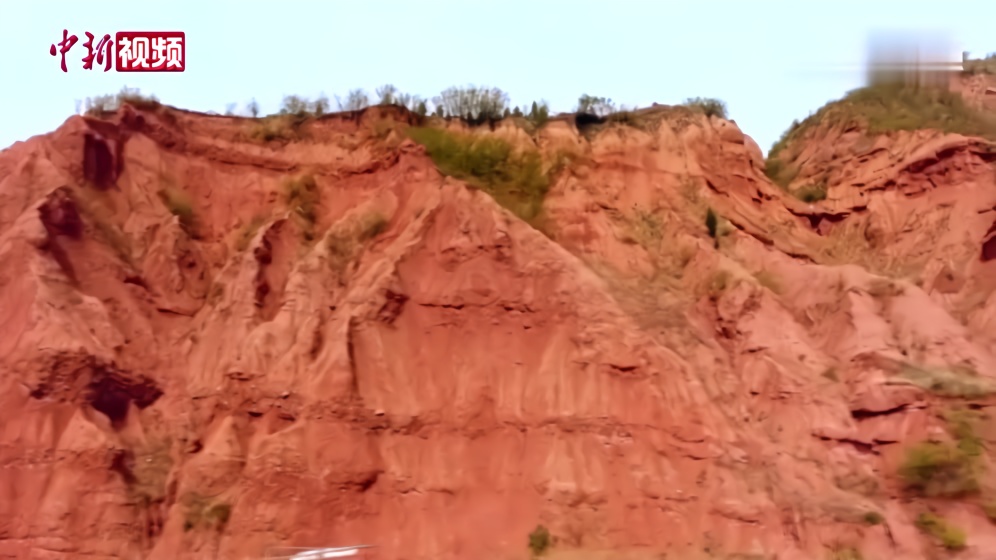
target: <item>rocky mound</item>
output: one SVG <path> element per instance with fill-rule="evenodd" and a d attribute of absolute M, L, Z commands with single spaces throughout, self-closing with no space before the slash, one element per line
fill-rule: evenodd
<path fill-rule="evenodd" d="M 869 135 L 849 126 L 813 126 L 782 155 L 797 170 L 786 191 L 768 179 L 760 149 L 731 122 L 680 107 L 654 107 L 612 123 L 559 118 L 534 131 L 512 120 L 473 129 L 383 107 L 307 120 L 247 119 L 127 106 L 106 119 L 72 117 L 58 131 L 0 151 L 0 416 L 0 558 L 260 558 L 268 547 L 375 544 L 378 558 L 524 558 L 534 551 L 561 558 L 931 558 L 946 548 L 979 560 L 996 547 L 992 460 L 993 352 L 994 150 L 979 138 L 933 132 Z M 820 180 L 826 194 L 801 201 L 789 193 Z"/>

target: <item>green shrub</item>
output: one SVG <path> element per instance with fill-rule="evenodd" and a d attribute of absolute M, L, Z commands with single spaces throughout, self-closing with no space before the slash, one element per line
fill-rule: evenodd
<path fill-rule="evenodd" d="M 509 102 L 508 95 L 499 88 L 467 86 L 463 87 L 451 87 L 442 92 L 432 100 L 445 116 L 460 118 L 471 124 L 478 124 L 491 120 L 497 120 L 501 119 Z"/>
<path fill-rule="evenodd" d="M 779 160 L 774 154 L 774 150 L 771 151 L 765 162 L 765 175 L 777 186 L 784 190 L 786 190 L 791 182 L 795 179 L 799 172 L 798 167 L 786 165 L 783 161 Z"/>
<path fill-rule="evenodd" d="M 863 122 L 868 128 L 868 133 L 875 134 L 904 130 L 908 131 L 931 129 L 996 140 L 996 118 L 968 106 L 960 94 L 937 88 L 906 86 L 900 82 L 875 84 L 850 91 L 842 99 L 830 102 L 801 122 L 794 121 L 791 126 L 771 148 L 767 159 L 775 160 L 780 152 L 814 126 L 824 122 L 838 123 L 851 122 Z"/>
<path fill-rule="evenodd" d="M 966 535 L 964 531 L 950 524 L 944 518 L 932 513 L 926 512 L 920 514 L 917 518 L 915 524 L 922 531 L 938 540 L 946 549 L 953 550 L 960 550 L 965 548 L 966 544 Z"/>
<path fill-rule="evenodd" d="M 192 202 L 188 194 L 179 188 L 169 186 L 158 191 L 158 195 L 172 215 L 179 217 L 180 224 L 186 231 L 191 231 L 195 225 L 195 220 Z"/>
<path fill-rule="evenodd" d="M 376 237 L 382 233 L 386 229 L 388 222 L 384 216 L 378 213 L 367 216 L 362 222 L 359 231 L 359 239 L 362 241 L 367 241 Z"/>
<path fill-rule="evenodd" d="M 248 134 L 251 139 L 263 142 L 268 142 L 277 140 L 282 141 L 288 141 L 295 140 L 300 138 L 299 128 L 303 121 L 300 116 L 285 114 L 268 116 L 254 122 L 250 125 Z"/>
<path fill-rule="evenodd" d="M 236 241 L 236 249 L 242 251 L 246 249 L 261 227 L 265 224 L 266 217 L 259 215 L 253 217 L 251 221 L 242 226 L 239 231 Z"/>
<path fill-rule="evenodd" d="M 804 202 L 811 203 L 818 202 L 826 199 L 827 195 L 827 189 L 826 185 L 822 183 L 812 184 L 801 187 L 793 192 L 796 197 Z"/>
<path fill-rule="evenodd" d="M 161 105 L 160 101 L 153 95 L 143 95 L 137 88 L 133 89 L 125 88 L 118 95 L 118 105 L 129 104 L 139 109 L 148 110 L 158 109 Z"/>
<path fill-rule="evenodd" d="M 608 115 L 606 119 L 609 122 L 617 123 L 637 128 L 642 128 L 644 124 L 635 112 L 627 110 L 621 110 Z"/>
<path fill-rule="evenodd" d="M 195 493 L 185 495 L 182 501 L 185 506 L 184 531 L 207 528 L 222 531 L 229 521 L 231 513 L 231 505 L 225 502 L 213 502 L 207 498 Z"/>
<path fill-rule="evenodd" d="M 248 136 L 253 140 L 264 142 L 277 141 L 291 141 L 301 139 L 302 135 L 301 127 L 315 117 L 325 114 L 329 111 L 330 105 L 328 98 L 323 95 L 314 100 L 295 95 L 289 95 L 284 97 L 281 107 L 278 113 L 253 122 L 249 125 Z M 258 106 L 251 106 L 254 115 L 258 113 Z"/>
<path fill-rule="evenodd" d="M 288 179 L 283 184 L 285 200 L 289 208 L 308 222 L 313 224 L 316 219 L 316 211 L 319 200 L 319 193 L 316 181 L 312 175 L 305 174 Z"/>
<path fill-rule="evenodd" d="M 901 366 L 900 375 L 918 386 L 935 394 L 946 397 L 975 398 L 986 396 L 996 392 L 996 386 L 989 379 L 979 376 L 977 372 L 968 367 L 958 366 L 946 368 L 930 367 L 921 367 L 908 363 Z"/>
<path fill-rule="evenodd" d="M 908 490 L 925 497 L 958 497 L 979 492 L 979 483 L 973 458 L 960 449 L 957 445 L 945 443 L 923 442 L 908 449 L 899 470 L 899 474 Z"/>
<path fill-rule="evenodd" d="M 529 535 L 528 540 L 528 546 L 534 556 L 541 556 L 548 550 L 551 545 L 551 536 L 547 528 L 542 525 L 538 525 Z"/>
<path fill-rule="evenodd" d="M 725 270 L 718 270 L 711 275 L 706 285 L 705 293 L 711 298 L 716 299 L 730 286 L 733 279 L 731 274 Z"/>
<path fill-rule="evenodd" d="M 772 273 L 766 270 L 762 270 L 753 275 L 760 285 L 768 289 L 775 294 L 782 294 L 784 289 L 780 280 Z"/>
<path fill-rule="evenodd" d="M 349 264 L 357 255 L 362 247 L 362 243 L 374 238 L 386 229 L 388 222 L 384 216 L 378 213 L 373 213 L 358 219 L 353 218 L 346 222 L 336 224 L 329 233 L 325 241 L 329 266 L 340 276 L 344 274 Z"/>
<path fill-rule="evenodd" d="M 370 105 L 369 95 L 362 88 L 358 88 L 348 91 L 345 101 L 344 101 L 336 95 L 335 97 L 339 111 L 358 111 L 364 109 Z"/>
<path fill-rule="evenodd" d="M 949 430 L 957 442 L 958 449 L 967 456 L 974 459 L 979 457 L 983 454 L 984 446 L 982 439 L 975 431 L 975 423 L 979 418 L 978 412 L 966 409 L 956 409 L 947 412 L 944 416 L 947 422 Z"/>
<path fill-rule="evenodd" d="M 602 117 L 606 117 L 611 114 L 616 112 L 616 106 L 610 98 L 594 96 L 583 94 L 579 97 L 576 109 L 576 113 L 590 114 Z"/>
<path fill-rule="evenodd" d="M 802 123 L 794 119 L 789 128 L 785 130 L 776 142 L 772 146 L 768 154 L 768 160 L 772 160 L 776 159 L 779 153 L 787 146 L 790 141 L 794 139 L 802 127 Z"/>
<path fill-rule="evenodd" d="M 864 514 L 863 519 L 866 524 L 871 525 L 878 525 L 884 522 L 884 518 L 882 514 L 876 511 L 869 511 Z"/>
<path fill-rule="evenodd" d="M 280 114 L 297 115 L 303 115 L 310 112 L 309 101 L 302 97 L 295 95 L 289 95 L 284 97 L 280 111 Z"/>
<path fill-rule="evenodd" d="M 692 109 L 700 112 L 709 117 L 716 117 L 724 119 L 728 119 L 726 104 L 721 100 L 713 98 L 707 98 L 698 97 L 694 98 L 690 98 L 685 101 L 684 105 Z"/>
<path fill-rule="evenodd" d="M 487 192 L 500 204 L 525 220 L 530 221 L 538 216 L 550 184 L 550 174 L 543 171 L 543 163 L 540 155 L 536 150 L 516 153 L 506 141 L 492 136 L 475 137 L 434 128 L 414 127 L 408 131 L 411 138 L 424 146 L 441 173 L 463 180 Z"/>
<path fill-rule="evenodd" d="M 304 97 L 296 95 L 288 95 L 284 97 L 278 115 L 291 117 L 291 121 L 298 125 L 313 117 L 321 116 L 329 112 L 330 104 L 329 99 L 323 94 L 314 100 Z"/>
<path fill-rule="evenodd" d="M 165 499 L 167 482 L 173 463 L 170 451 L 170 441 L 166 439 L 155 439 L 133 451 L 133 462 L 127 470 L 128 492 L 132 500 L 140 507 L 147 508 L 154 504 L 161 502 Z"/>
<path fill-rule="evenodd" d="M 549 106 L 545 101 L 541 101 L 538 103 L 534 101 L 532 104 L 530 112 L 526 118 L 535 126 L 539 127 L 546 123 L 549 119 Z M 505 116 L 510 116 L 509 108 L 504 108 Z"/>
<path fill-rule="evenodd" d="M 138 88 L 129 88 L 125 86 L 119 93 L 95 96 L 87 98 L 84 103 L 84 110 L 87 115 L 95 116 L 99 116 L 104 113 L 113 112 L 125 104 L 129 104 L 139 109 L 148 110 L 158 109 L 161 105 L 158 99 L 153 95 L 143 95 Z"/>

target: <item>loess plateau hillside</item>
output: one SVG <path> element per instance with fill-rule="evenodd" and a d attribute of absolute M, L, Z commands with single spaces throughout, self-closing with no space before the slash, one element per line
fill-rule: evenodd
<path fill-rule="evenodd" d="M 684 106 L 657 106 L 608 119 L 556 116 L 538 127 L 515 117 L 476 127 L 388 106 L 308 118 L 211 116 L 154 104 L 126 104 L 111 114 L 71 117 L 57 130 L 0 151 L 0 559 L 254 559 L 276 546 L 374 545 L 373 559 L 660 559 L 853 560 L 990 559 L 996 545 L 996 151 L 985 114 L 986 86 L 961 77 L 965 95 L 922 101 L 960 112 L 942 123 L 889 123 L 866 109 L 903 111 L 923 100 L 916 92 L 890 106 L 867 92 L 831 105 L 791 130 L 768 158 L 732 121 Z"/>

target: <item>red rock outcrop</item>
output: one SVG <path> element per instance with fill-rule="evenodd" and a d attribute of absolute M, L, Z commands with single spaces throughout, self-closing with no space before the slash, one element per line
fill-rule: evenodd
<path fill-rule="evenodd" d="M 848 130 L 824 131 L 797 180 L 826 172 L 830 197 L 811 206 L 789 198 L 763 175 L 759 149 L 731 122 L 669 107 L 654 107 L 643 127 L 616 125 L 584 135 L 568 120 L 553 120 L 533 137 L 501 125 L 494 133 L 552 154 L 569 152 L 574 161 L 556 179 L 544 205 L 543 233 L 503 209 L 487 194 L 440 175 L 422 149 L 403 136 L 415 116 L 383 107 L 310 121 L 300 141 L 263 144 L 246 139 L 247 119 L 125 108 L 109 120 L 72 117 L 58 130 L 0 153 L 0 558 L 260 558 L 268 547 L 375 544 L 378 558 L 526 558 L 527 535 L 540 523 L 549 528 L 562 558 L 607 551 L 633 558 L 824 558 L 830 549 L 862 551 L 867 558 L 928 559 L 937 545 L 914 527 L 917 515 L 929 507 L 967 531 L 964 558 L 982 558 L 996 546 L 996 532 L 980 507 L 993 478 L 981 473 L 982 499 L 912 499 L 894 473 L 909 445 L 945 436 L 942 414 L 952 403 L 936 393 L 952 387 L 978 411 L 989 408 L 994 365 L 987 248 L 996 200 L 989 147 L 977 140 L 923 133 L 883 137 L 854 154 Z M 709 208 L 718 218 L 714 240 L 704 224 Z M 987 422 L 976 429 L 986 442 L 993 436 Z"/>

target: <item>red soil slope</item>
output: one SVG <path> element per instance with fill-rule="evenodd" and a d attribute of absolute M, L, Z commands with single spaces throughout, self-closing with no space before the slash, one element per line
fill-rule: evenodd
<path fill-rule="evenodd" d="M 507 123 L 491 133 L 573 159 L 546 196 L 541 232 L 504 209 L 485 193 L 440 175 L 421 147 L 403 137 L 415 116 L 383 107 L 308 122 L 302 141 L 263 144 L 246 139 L 247 119 L 127 107 L 108 120 L 72 117 L 58 130 L 0 153 L 0 558 L 86 559 L 260 558 L 268 546 L 377 545 L 377 558 L 528 558 L 527 535 L 540 523 L 554 536 L 553 558 L 776 558 L 931 558 L 943 552 L 939 539 L 916 528 L 917 516 L 932 511 L 968 536 L 959 558 L 982 559 L 996 549 L 996 529 L 985 516 L 993 479 L 986 450 L 972 460 L 974 487 L 954 498 L 923 496 L 896 474 L 909 449 L 925 440 L 952 441 L 952 411 L 966 416 L 983 449 L 996 435 L 988 415 L 996 368 L 994 149 L 978 140 L 926 131 L 867 138 L 857 131 L 821 127 L 801 150 L 799 178 L 828 175 L 829 199 L 808 205 L 787 195 L 764 177 L 761 150 L 731 122 L 662 107 L 641 127 L 617 125 L 582 135 L 569 121 L 553 120 L 533 137 Z M 287 202 L 287 179 L 314 176 L 314 193 Z M 709 207 L 719 216 L 716 241 L 704 226 Z M 941 474 L 952 481 L 967 475 L 955 466 Z"/>

